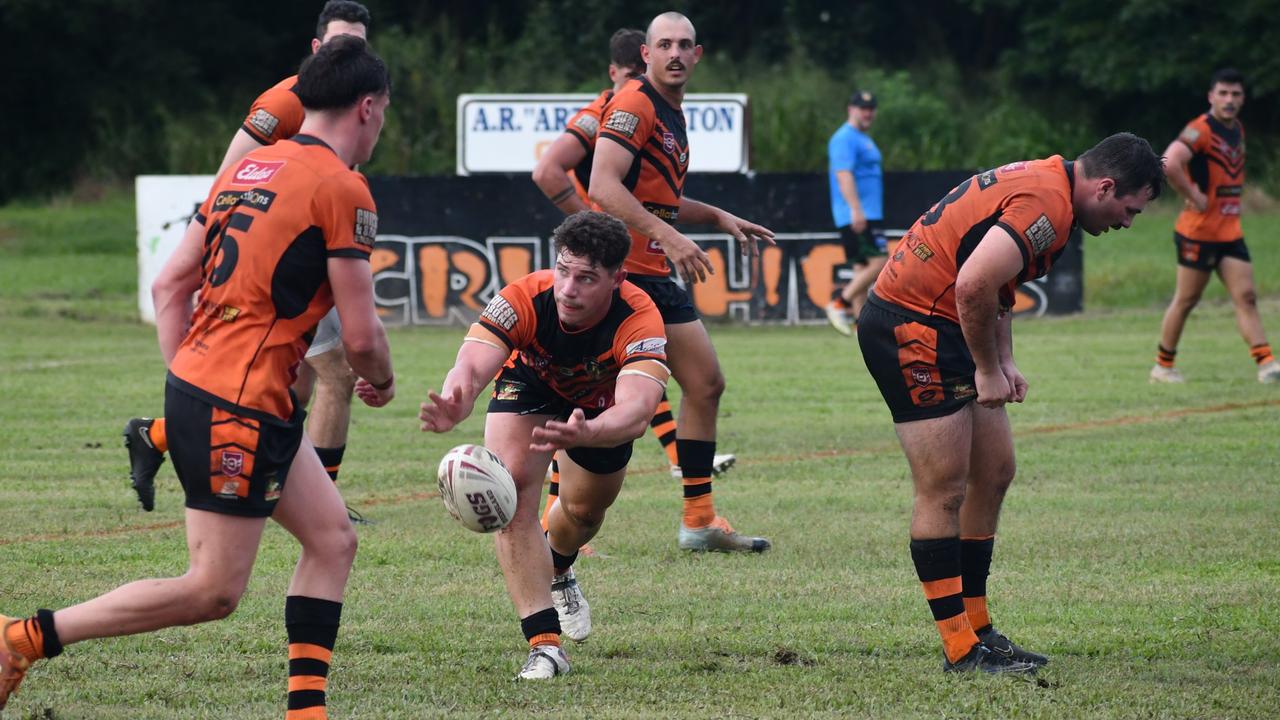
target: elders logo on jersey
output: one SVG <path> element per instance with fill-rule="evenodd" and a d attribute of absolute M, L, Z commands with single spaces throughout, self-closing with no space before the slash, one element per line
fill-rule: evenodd
<path fill-rule="evenodd" d="M 518 320 L 518 316 L 515 310 L 505 298 L 497 294 L 488 304 L 481 316 L 504 330 L 509 331 L 513 329 Z"/>
<path fill-rule="evenodd" d="M 1056 240 L 1056 231 L 1046 214 L 1041 214 L 1039 218 L 1025 231 L 1025 235 L 1037 254 L 1042 253 L 1050 247 Z"/>
<path fill-rule="evenodd" d="M 263 161 L 252 159 L 244 159 L 232 175 L 231 185 L 253 185 L 264 184 L 270 181 L 275 174 L 285 165 L 287 161 Z"/>
<path fill-rule="evenodd" d="M 357 208 L 355 212 L 354 241 L 359 244 L 369 247 L 373 246 L 376 238 L 378 221 L 376 213 L 368 209 Z"/>
<path fill-rule="evenodd" d="M 621 134 L 628 138 L 632 138 L 634 135 L 639 123 L 639 116 L 622 110 L 615 110 L 609 117 L 604 125 L 605 129 Z"/>

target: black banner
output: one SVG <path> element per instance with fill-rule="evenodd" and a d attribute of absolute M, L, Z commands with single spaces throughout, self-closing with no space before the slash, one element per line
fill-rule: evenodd
<path fill-rule="evenodd" d="M 394 324 L 442 324 L 471 322 L 501 286 L 534 270 L 550 267 L 549 233 L 564 217 L 523 174 L 458 177 L 374 177 L 369 180 L 378 205 L 379 233 L 373 257 L 376 299 L 385 322 Z M 706 320 L 795 323 L 824 320 L 823 310 L 833 290 L 850 272 L 831 218 L 826 175 L 786 174 L 702 174 L 689 176 L 686 194 L 771 228 L 778 234 L 778 246 L 768 248 L 751 264 L 742 259 L 729 236 L 696 226 L 679 227 L 709 253 L 717 274 L 692 288 L 695 305 Z M 885 226 L 892 243 L 926 210 L 970 172 L 889 172 L 885 174 Z M 1082 309 L 1083 279 L 1082 246 L 1077 232 L 1048 278 L 1022 286 L 1015 310 L 1024 315 L 1071 313 Z"/>

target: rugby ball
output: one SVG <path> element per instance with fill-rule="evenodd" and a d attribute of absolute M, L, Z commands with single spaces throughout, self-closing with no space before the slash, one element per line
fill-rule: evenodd
<path fill-rule="evenodd" d="M 491 451 L 483 446 L 474 444 L 462 444 L 448 451 L 439 463 L 437 477 L 440 495 L 449 514 L 466 528 L 479 533 L 491 533 L 506 527 L 511 521 L 517 506 L 517 495 L 514 480 L 502 461 Z"/>

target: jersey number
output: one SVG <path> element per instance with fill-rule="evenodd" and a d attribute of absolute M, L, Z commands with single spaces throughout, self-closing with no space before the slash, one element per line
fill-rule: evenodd
<path fill-rule="evenodd" d="M 213 268 L 208 277 L 210 287 L 219 287 L 229 280 L 237 265 L 239 252 L 238 242 L 234 236 L 229 234 L 230 230 L 248 231 L 254 219 L 251 215 L 235 212 L 229 215 L 218 237 L 218 244 L 214 251 L 215 256 L 220 255 L 217 265 Z"/>
<path fill-rule="evenodd" d="M 922 226 L 930 226 L 936 224 L 941 218 L 943 212 L 948 205 L 957 201 L 966 193 L 973 181 L 972 176 L 956 187 L 936 204 L 935 206 L 922 216 L 921 221 Z"/>

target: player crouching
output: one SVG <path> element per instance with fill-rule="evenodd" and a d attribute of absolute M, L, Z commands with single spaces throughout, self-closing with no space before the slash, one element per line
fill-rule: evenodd
<path fill-rule="evenodd" d="M 445 433 L 471 414 L 476 397 L 497 374 L 486 418 L 484 444 L 508 466 L 517 485 L 518 505 L 511 524 L 495 536 L 498 559 L 530 649 L 519 678 L 546 679 L 570 671 L 560 640 L 561 633 L 583 641 L 591 629 L 589 609 L 571 569 L 579 551 L 600 529 L 607 510 L 619 494 L 634 440 L 644 434 L 668 380 L 662 317 L 648 295 L 627 281 L 622 265 L 632 244 L 625 225 L 606 214 L 583 211 L 570 216 L 552 232 L 557 254 L 554 269 L 534 272 L 503 288 L 472 326 L 439 393 L 431 392 L 420 413 L 423 431 Z M 537 517 L 543 478 L 554 453 L 565 450 L 560 466 L 560 494 L 544 533 Z"/>

